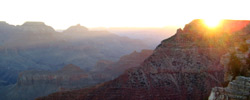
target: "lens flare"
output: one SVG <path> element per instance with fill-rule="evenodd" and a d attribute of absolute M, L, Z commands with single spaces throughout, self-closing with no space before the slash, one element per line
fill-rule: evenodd
<path fill-rule="evenodd" d="M 214 28 L 218 26 L 220 25 L 218 24 L 220 24 L 222 20 L 220 19 L 205 19 L 203 20 L 205 25 L 210 28 Z"/>

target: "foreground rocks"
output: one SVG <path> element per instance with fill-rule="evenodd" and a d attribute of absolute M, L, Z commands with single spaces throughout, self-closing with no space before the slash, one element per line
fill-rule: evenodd
<path fill-rule="evenodd" d="M 222 57 L 221 62 L 224 67 L 224 73 L 225 71 L 224 77 L 224 81 L 226 85 L 227 83 L 227 87 L 217 87 L 213 88 L 210 95 L 209 100 L 250 100 L 250 62 L 249 64 L 250 58 L 250 49 L 249 44 L 247 41 L 249 41 L 249 39 L 245 39 L 247 40 L 242 42 L 240 46 L 236 46 L 235 48 L 231 48 L 230 52 L 226 54 Z"/>
<path fill-rule="evenodd" d="M 217 87 L 213 88 L 211 94 L 209 98 L 209 100 L 250 100 L 250 77 L 249 77 L 240 76 L 236 77 L 236 79 L 229 83 L 227 87 L 223 88 L 224 87 Z"/>

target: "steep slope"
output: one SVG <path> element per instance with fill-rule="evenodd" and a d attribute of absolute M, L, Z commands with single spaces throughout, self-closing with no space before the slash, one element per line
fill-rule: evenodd
<path fill-rule="evenodd" d="M 202 100 L 207 99 L 210 92 L 212 88 L 216 86 L 220 86 L 223 81 L 223 68 L 220 64 L 220 57 L 227 52 L 227 48 L 229 48 L 229 46 L 233 46 L 234 41 L 238 40 L 233 33 L 245 27 L 249 21 L 242 21 L 225 20 L 219 28 L 215 31 L 206 27 L 202 20 L 195 20 L 185 26 L 183 30 L 182 29 L 178 29 L 176 34 L 168 39 L 162 41 L 160 45 L 155 49 L 153 54 L 143 62 L 140 66 L 136 68 L 132 68 L 128 70 L 117 78 L 113 80 L 89 89 L 85 89 L 67 92 L 61 92 L 52 94 L 46 97 L 41 97 L 36 100 Z M 231 30 L 231 27 L 236 23 L 240 24 L 239 27 Z M 224 30 L 229 28 L 230 30 Z"/>
<path fill-rule="evenodd" d="M 115 78 L 120 75 L 126 70 L 130 68 L 137 67 L 147 58 L 153 53 L 153 50 L 142 50 L 141 52 L 137 52 L 135 51 L 132 53 L 131 54 L 122 56 L 119 60 L 120 61 L 114 62 L 109 61 L 105 60 L 102 60 L 98 62 L 91 72 L 91 74 L 95 77 L 100 77 L 101 79 L 110 80 Z"/>
<path fill-rule="evenodd" d="M 153 51 L 154 50 L 142 50 L 141 52 L 137 52 L 135 51 L 132 53 L 128 55 L 122 56 L 119 60 L 119 61 L 115 63 L 108 67 L 110 70 L 111 68 L 111 72 L 113 72 L 114 76 L 120 75 L 121 74 L 126 70 L 130 68 L 137 67 L 147 58 L 152 55 Z"/>

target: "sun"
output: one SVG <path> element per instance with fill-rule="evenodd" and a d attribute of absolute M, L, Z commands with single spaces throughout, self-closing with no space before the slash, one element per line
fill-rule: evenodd
<path fill-rule="evenodd" d="M 203 19 L 205 25 L 210 28 L 215 28 L 220 25 L 220 24 L 222 20 L 220 19 Z"/>

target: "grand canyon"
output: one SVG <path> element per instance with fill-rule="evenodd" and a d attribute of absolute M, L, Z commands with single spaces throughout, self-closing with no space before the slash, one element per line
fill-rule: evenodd
<path fill-rule="evenodd" d="M 0 100 L 250 100 L 250 27 L 249 0 L 141 0 L 1 0 L 0 13 Z"/>
<path fill-rule="evenodd" d="M 224 78 L 228 76 L 227 66 L 222 64 L 223 63 L 222 56 L 226 59 L 224 56 L 231 50 L 233 50 L 246 42 L 249 32 L 249 21 L 224 20 L 217 32 L 221 34 L 209 37 L 203 33 L 212 34 L 214 31 L 209 29 L 204 25 L 202 20 L 193 20 L 182 29 L 178 29 L 175 35 L 161 42 L 154 51 L 154 53 L 145 60 L 142 64 L 137 67 L 128 69 L 121 75 L 117 78 L 107 82 L 88 88 L 70 91 L 54 93 L 48 96 L 39 98 L 36 100 L 109 100 L 204 100 L 208 98 L 213 87 L 222 87 L 224 83 Z M 242 98 L 236 96 L 239 94 L 233 92 L 229 95 L 223 95 L 231 100 L 240 99 L 249 100 L 249 78 L 246 78 L 243 86 L 246 88 L 245 94 L 242 94 Z M 245 70 L 248 70 L 246 76 L 249 76 L 249 67 Z M 223 100 L 226 98 L 220 99 L 219 96 L 216 100 Z M 232 28 L 236 23 L 238 27 Z M 248 49 L 245 55 L 249 54 Z M 237 91 L 232 89 L 231 89 L 231 91 Z M 237 86 L 241 86 L 243 85 L 236 85 Z"/>

